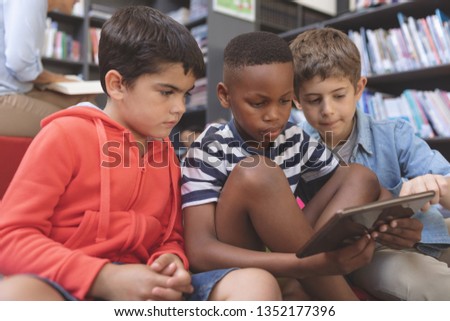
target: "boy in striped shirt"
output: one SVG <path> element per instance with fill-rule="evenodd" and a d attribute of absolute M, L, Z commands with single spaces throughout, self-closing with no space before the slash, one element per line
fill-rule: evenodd
<path fill-rule="evenodd" d="M 194 141 L 187 153 L 182 170 L 182 195 L 186 248 L 192 271 L 201 272 L 216 269 L 236 267 L 260 267 L 283 279 L 281 286 L 285 299 L 346 300 L 358 299 L 342 276 L 370 262 L 374 249 L 374 240 L 368 235 L 341 249 L 300 259 L 295 254 L 302 244 L 339 209 L 370 202 L 380 198 L 381 190 L 376 176 L 369 170 L 357 164 L 341 167 L 330 151 L 317 141 L 312 139 L 298 127 L 288 122 L 294 97 L 294 80 L 292 55 L 287 43 L 275 34 L 266 32 L 253 32 L 237 36 L 229 42 L 224 53 L 223 81 L 217 85 L 218 98 L 223 107 L 231 110 L 233 117 L 227 124 L 212 124 Z M 300 197 L 307 205 L 303 210 L 297 205 L 296 197 Z"/>

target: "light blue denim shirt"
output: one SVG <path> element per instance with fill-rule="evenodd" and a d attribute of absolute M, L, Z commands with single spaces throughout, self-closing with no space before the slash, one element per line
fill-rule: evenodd
<path fill-rule="evenodd" d="M 356 116 L 356 123 L 357 137 L 350 161 L 361 164 L 373 170 L 377 175 L 381 185 L 395 195 L 399 194 L 404 181 L 421 175 L 430 174 L 450 175 L 450 164 L 438 151 L 432 150 L 424 140 L 416 136 L 412 127 L 409 123 L 403 120 L 375 120 L 370 116 L 357 109 Z M 439 248 L 438 244 L 450 244 L 450 237 L 443 218 L 438 209 L 434 207 L 425 213 L 417 213 L 415 217 L 423 222 L 422 243 L 435 244 Z M 320 140 L 320 135 L 312 126 L 305 122 L 301 124 L 305 131 L 313 137 Z M 434 253 L 426 252 L 432 255 Z"/>
<path fill-rule="evenodd" d="M 32 81 L 43 71 L 41 59 L 41 49 L 44 43 L 48 2 L 47 0 L 0 0 L 0 95 L 19 93 L 24 93 L 30 91 L 33 87 Z"/>

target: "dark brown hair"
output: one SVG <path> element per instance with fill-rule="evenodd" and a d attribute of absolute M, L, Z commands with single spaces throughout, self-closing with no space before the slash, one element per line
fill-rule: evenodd
<path fill-rule="evenodd" d="M 137 78 L 144 74 L 154 74 L 160 72 L 163 64 L 168 63 L 182 63 L 186 74 L 191 71 L 197 79 L 205 75 L 205 69 L 203 55 L 197 43 L 187 28 L 154 8 L 143 6 L 130 6 L 118 10 L 104 25 L 101 32 L 99 47 L 99 59 L 100 81 L 106 94 L 105 79 L 106 73 L 111 70 L 116 70 L 122 75 L 125 85 L 132 86 Z"/>

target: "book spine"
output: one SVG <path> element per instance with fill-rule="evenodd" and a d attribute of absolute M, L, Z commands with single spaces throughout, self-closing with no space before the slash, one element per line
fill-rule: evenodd
<path fill-rule="evenodd" d="M 416 68 L 420 67 L 420 59 L 418 54 L 415 48 L 414 42 L 412 38 L 408 27 L 405 21 L 405 18 L 403 14 L 399 12 L 397 16 L 401 30 L 402 30 L 402 34 L 405 40 L 406 46 L 407 44 L 408 51 L 411 57 L 414 62 L 414 68 Z"/>
<path fill-rule="evenodd" d="M 407 20 L 407 25 L 410 31 L 410 35 L 411 35 L 413 41 L 412 41 L 415 47 L 421 62 L 422 66 L 431 66 L 432 64 L 429 60 L 423 44 L 423 40 L 418 31 L 415 19 L 412 17 L 408 17 Z"/>

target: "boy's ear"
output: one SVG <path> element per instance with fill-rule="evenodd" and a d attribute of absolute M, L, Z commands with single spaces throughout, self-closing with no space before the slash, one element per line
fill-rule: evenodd
<path fill-rule="evenodd" d="M 222 82 L 219 82 L 217 86 L 217 96 L 221 106 L 227 109 L 230 107 L 229 99 L 229 95 L 227 86 Z"/>
<path fill-rule="evenodd" d="M 294 98 L 293 101 L 293 102 L 295 106 L 298 110 L 302 110 L 302 107 L 300 103 L 297 99 L 298 98 Z"/>
<path fill-rule="evenodd" d="M 107 92 L 110 97 L 118 100 L 121 99 L 125 90 L 125 86 L 123 85 L 122 78 L 121 74 L 116 70 L 111 70 L 106 73 L 105 78 L 105 84 Z"/>
<path fill-rule="evenodd" d="M 355 94 L 357 97 L 358 100 L 361 96 L 366 86 L 367 82 L 367 78 L 365 77 L 360 77 L 360 78 L 357 83 L 356 87 L 356 91 Z"/>

